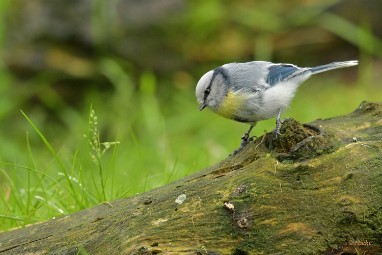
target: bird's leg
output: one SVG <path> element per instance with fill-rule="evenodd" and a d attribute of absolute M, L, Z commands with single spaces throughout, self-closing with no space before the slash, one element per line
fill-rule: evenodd
<path fill-rule="evenodd" d="M 251 124 L 251 125 L 247 132 L 243 134 L 242 138 L 241 136 L 241 140 L 242 140 L 239 148 L 235 150 L 234 151 L 231 155 L 234 155 L 240 151 L 248 144 L 253 140 L 253 137 L 249 137 L 251 130 L 252 130 L 256 123 L 255 124 Z"/>
<path fill-rule="evenodd" d="M 243 134 L 243 136 L 241 138 L 242 141 L 240 147 L 244 147 L 245 146 L 254 139 L 253 138 L 253 137 L 250 138 L 249 136 L 252 129 L 253 129 L 254 125 L 251 125 L 247 132 Z"/>
<path fill-rule="evenodd" d="M 285 119 L 281 120 L 281 115 L 283 111 L 282 107 L 281 109 L 280 107 L 278 114 L 276 118 L 276 125 L 275 134 L 276 140 L 280 134 L 280 130 L 282 125 L 284 121 L 284 120 Z"/>

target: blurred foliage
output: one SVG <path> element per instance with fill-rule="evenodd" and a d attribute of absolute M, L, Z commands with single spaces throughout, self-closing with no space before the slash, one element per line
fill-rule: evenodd
<path fill-rule="evenodd" d="M 175 0 L 155 1 L 115 0 L 111 1 L 91 0 L 70 1 L 2 0 L 0 6 L 0 47 L 1 51 L 0 74 L 0 140 L 0 230 L 76 211 L 104 201 L 150 189 L 187 175 L 227 156 L 239 143 L 241 134 L 248 128 L 244 125 L 226 120 L 207 111 L 200 113 L 194 97 L 194 88 L 200 76 L 209 70 L 227 62 L 243 62 L 255 59 L 294 63 L 301 66 L 311 66 L 339 60 L 360 59 L 360 67 L 322 74 L 321 78 L 314 77 L 301 87 L 294 102 L 284 116 L 292 116 L 302 122 L 343 114 L 352 110 L 363 100 L 380 100 L 382 95 L 380 67 L 382 55 L 380 1 L 334 0 L 252 1 L 248 0 L 230 1 Z M 89 146 L 89 108 L 95 109 L 100 144 L 105 141 L 118 142 L 94 161 L 94 154 Z M 274 128 L 274 120 L 260 122 L 253 133 L 259 135 Z"/>

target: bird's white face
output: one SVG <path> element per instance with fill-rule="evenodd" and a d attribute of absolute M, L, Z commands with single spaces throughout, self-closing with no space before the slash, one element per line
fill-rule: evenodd
<path fill-rule="evenodd" d="M 223 98 L 227 90 L 227 85 L 224 83 L 223 78 L 219 73 L 217 74 L 212 70 L 202 76 L 197 84 L 195 93 L 197 100 L 199 104 L 200 110 L 204 109 L 206 107 L 212 108 L 214 110 L 219 105 Z"/>
<path fill-rule="evenodd" d="M 201 77 L 197 84 L 195 94 L 201 110 L 207 106 L 208 106 L 208 102 L 207 100 L 210 93 L 211 88 L 210 87 L 208 91 L 207 89 L 210 85 L 211 80 L 213 76 L 213 71 L 209 71 Z"/>

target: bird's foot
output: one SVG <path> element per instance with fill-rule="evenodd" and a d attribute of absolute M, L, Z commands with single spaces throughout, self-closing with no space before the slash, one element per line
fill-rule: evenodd
<path fill-rule="evenodd" d="M 246 133 L 242 136 L 241 141 L 242 139 L 240 147 L 244 147 L 248 144 L 253 141 L 254 137 L 253 135 L 253 137 L 249 137 L 249 135 L 250 134 Z"/>
<path fill-rule="evenodd" d="M 246 146 L 251 142 L 253 141 L 255 137 L 253 136 L 254 137 L 249 137 L 249 135 L 250 134 L 246 133 L 242 136 L 241 140 L 242 140 L 240 145 L 239 148 L 238 148 L 232 152 L 233 153 L 229 155 L 231 156 L 237 154 L 239 152 Z"/>

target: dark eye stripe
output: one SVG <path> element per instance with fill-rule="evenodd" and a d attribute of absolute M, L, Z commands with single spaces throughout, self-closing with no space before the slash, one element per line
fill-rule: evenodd
<path fill-rule="evenodd" d="M 204 101 L 206 101 L 206 100 L 209 95 L 211 91 L 212 84 L 217 75 L 221 75 L 226 82 L 228 80 L 228 76 L 225 69 L 224 68 L 220 66 L 215 69 L 214 70 L 212 77 L 208 86 L 205 90 L 204 93 Z"/>
<path fill-rule="evenodd" d="M 208 86 L 204 92 L 204 101 L 206 101 L 206 100 L 209 95 L 211 91 L 210 85 L 209 88 Z"/>

